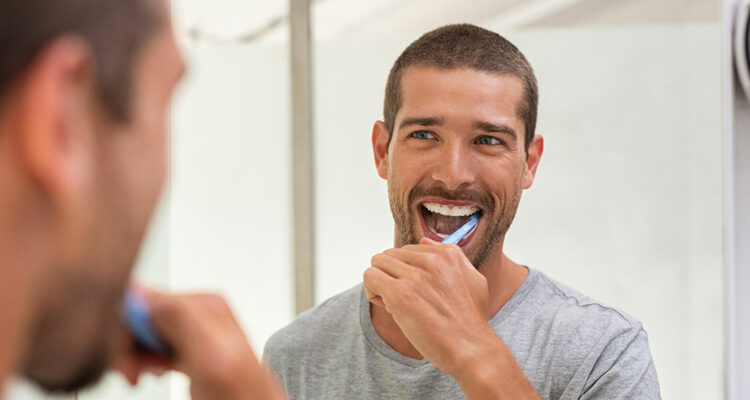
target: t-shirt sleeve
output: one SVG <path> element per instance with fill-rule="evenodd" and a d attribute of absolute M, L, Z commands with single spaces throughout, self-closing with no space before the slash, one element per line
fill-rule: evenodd
<path fill-rule="evenodd" d="M 639 323 L 626 329 L 609 341 L 602 351 L 592 369 L 581 396 L 580 400 L 604 400 L 627 399 L 650 400 L 661 399 L 659 386 L 656 372 L 649 348 L 647 335 Z"/>

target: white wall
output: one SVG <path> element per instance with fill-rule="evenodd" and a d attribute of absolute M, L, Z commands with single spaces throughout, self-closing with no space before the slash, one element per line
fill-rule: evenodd
<path fill-rule="evenodd" d="M 198 45 L 187 48 L 190 73 L 173 108 L 172 165 L 169 239 L 170 245 L 170 287 L 176 290 L 209 290 L 226 295 L 259 355 L 266 340 L 273 332 L 290 321 L 293 315 L 291 263 L 290 174 L 288 111 L 288 59 L 286 46 L 235 45 L 231 46 Z M 181 389 L 173 389 L 172 398 L 185 398 L 186 388 L 182 380 Z"/>
<path fill-rule="evenodd" d="M 57 396 L 49 395 L 43 392 L 38 388 L 27 380 L 20 378 L 15 378 L 9 380 L 6 384 L 3 395 L 0 398 L 11 400 L 74 400 L 76 396 L 72 395 L 68 396 L 62 395 Z"/>
<path fill-rule="evenodd" d="M 517 261 L 539 269 L 561 281 L 641 319 L 647 331 L 665 399 L 699 399 L 722 397 L 722 232 L 720 47 L 718 24 L 532 30 L 513 32 L 507 36 L 527 55 L 538 76 L 541 94 L 538 131 L 546 137 L 546 149 L 535 186 L 523 196 L 516 221 L 508 235 L 506 252 Z M 317 298 L 318 302 L 361 281 L 361 275 L 373 254 L 392 245 L 393 223 L 388 207 L 385 183 L 376 176 L 369 143 L 372 122 L 381 117 L 384 84 L 392 62 L 414 37 L 391 40 L 364 41 L 328 40 L 316 45 L 316 126 Z"/>

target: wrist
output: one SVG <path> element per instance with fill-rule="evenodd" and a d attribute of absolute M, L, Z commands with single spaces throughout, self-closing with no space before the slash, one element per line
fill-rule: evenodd
<path fill-rule="evenodd" d="M 492 336 L 467 348 L 458 359 L 455 372 L 451 375 L 461 388 L 467 398 L 472 400 L 485 399 L 539 399 L 539 397 L 516 361 L 513 355 L 504 343 L 493 331 Z"/>
<path fill-rule="evenodd" d="M 259 363 L 253 363 L 251 367 L 245 374 L 245 379 L 238 381 L 236 386 L 239 390 L 237 399 L 258 399 L 281 400 L 285 399 L 283 392 L 273 375 L 266 367 Z"/>
<path fill-rule="evenodd" d="M 261 382 L 259 383 L 263 389 L 257 393 L 262 393 L 262 396 L 253 397 L 253 398 L 275 400 L 285 400 L 286 398 L 283 391 L 281 387 L 271 372 L 267 369 L 261 366 L 262 372 L 258 376 Z"/>
<path fill-rule="evenodd" d="M 463 346 L 462 350 L 456 359 L 454 370 L 449 373 L 453 378 L 462 388 L 467 387 L 489 387 L 493 377 L 498 375 L 497 366 L 502 356 L 497 354 L 494 341 L 499 339 L 496 337 L 490 341 L 480 343 L 475 342 L 468 346 Z"/>
<path fill-rule="evenodd" d="M 252 352 L 237 352 L 231 356 L 223 357 L 220 361 L 216 361 L 211 367 L 205 369 L 200 376 L 191 376 L 191 390 L 193 399 L 220 399 L 233 400 L 260 399 L 281 400 L 285 398 L 283 392 L 270 372 L 257 360 Z"/>

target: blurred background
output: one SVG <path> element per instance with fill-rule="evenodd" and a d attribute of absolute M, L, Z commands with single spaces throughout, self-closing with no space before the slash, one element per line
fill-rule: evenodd
<path fill-rule="evenodd" d="M 535 68 L 540 88 L 538 132 L 546 137 L 546 149 L 535 185 L 524 194 L 516 219 L 508 235 L 506 253 L 514 259 L 640 319 L 647 331 L 664 399 L 718 399 L 724 397 L 724 367 L 722 67 L 722 1 L 716 0 L 320 0 L 311 2 L 310 35 L 312 166 L 313 297 L 315 304 L 358 283 L 372 255 L 392 246 L 393 227 L 385 184 L 375 173 L 370 144 L 371 125 L 382 116 L 383 93 L 389 68 L 403 49 L 421 34 L 443 24 L 469 22 L 496 31 L 517 45 Z M 259 355 L 268 336 L 295 318 L 293 145 L 289 4 L 287 0 L 171 0 L 175 24 L 190 70 L 173 104 L 171 115 L 171 177 L 136 273 L 142 282 L 171 290 L 207 290 L 224 294 L 233 306 Z M 79 399 L 188 399 L 187 382 L 178 375 L 168 379 L 144 378 L 139 389 L 129 389 L 122 378 L 112 375 L 98 388 L 78 395 Z"/>

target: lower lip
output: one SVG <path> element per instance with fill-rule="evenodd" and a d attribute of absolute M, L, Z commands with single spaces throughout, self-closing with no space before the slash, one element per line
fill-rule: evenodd
<path fill-rule="evenodd" d="M 423 233 L 423 235 L 434 241 L 441 242 L 445 239 L 436 234 L 427 227 L 426 222 L 422 214 L 421 207 L 419 204 L 417 211 Z M 478 229 L 479 225 L 481 222 L 481 217 L 476 225 L 469 234 L 464 237 L 457 245 L 461 247 L 469 243 Z"/>

